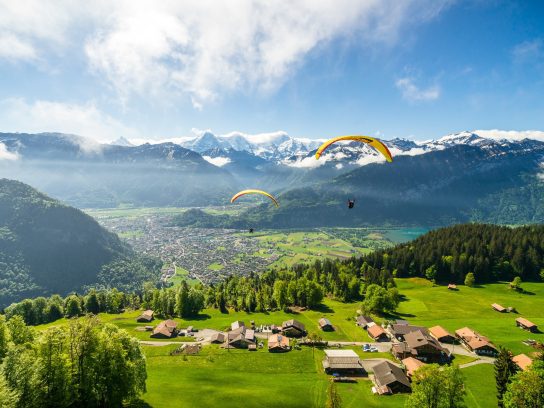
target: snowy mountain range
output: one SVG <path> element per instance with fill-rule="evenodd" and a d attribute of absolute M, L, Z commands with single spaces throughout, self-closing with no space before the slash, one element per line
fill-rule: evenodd
<path fill-rule="evenodd" d="M 292 137 L 282 131 L 253 135 L 235 132 L 224 135 L 217 135 L 209 130 L 201 131 L 195 130 L 196 136 L 182 140 L 179 144 L 202 155 L 205 160 L 217 166 L 221 167 L 238 160 L 254 158 L 259 158 L 269 163 L 298 168 L 314 168 L 326 165 L 339 169 L 355 167 L 377 162 L 384 162 L 383 157 L 371 147 L 357 142 L 344 142 L 333 145 L 325 153 L 320 160 L 316 160 L 314 156 L 316 150 L 325 139 L 305 139 Z M 527 143 L 529 149 L 531 142 L 544 142 L 544 132 L 536 131 L 519 132 L 515 131 L 483 130 L 457 132 L 440 138 L 426 141 L 416 141 L 398 138 L 383 141 L 389 148 L 393 156 L 414 156 L 445 149 L 460 145 L 471 146 L 477 146 L 486 149 L 514 144 Z M 240 151 L 247 154 L 240 156 Z"/>

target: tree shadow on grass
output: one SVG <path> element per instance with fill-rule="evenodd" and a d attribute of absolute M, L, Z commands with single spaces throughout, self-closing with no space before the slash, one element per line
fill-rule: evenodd
<path fill-rule="evenodd" d="M 399 319 L 411 318 L 416 317 L 416 315 L 409 313 L 402 313 L 395 312 L 391 313 L 386 313 L 382 316 L 388 320 Z"/>
<path fill-rule="evenodd" d="M 136 400 L 138 401 L 134 401 L 126 405 L 123 405 L 127 408 L 153 408 L 152 405 L 151 405 L 144 401 L 140 399 Z"/>
<path fill-rule="evenodd" d="M 211 316 L 207 314 L 198 314 L 197 316 L 193 316 L 189 319 L 191 320 L 198 321 L 202 321 L 207 320 L 211 318 Z"/>
<path fill-rule="evenodd" d="M 313 308 L 312 310 L 323 313 L 334 313 L 334 310 L 327 305 L 323 304 L 319 304 L 319 305 Z"/>

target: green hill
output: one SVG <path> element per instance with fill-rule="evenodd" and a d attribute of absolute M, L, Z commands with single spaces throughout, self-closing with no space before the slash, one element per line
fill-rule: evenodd
<path fill-rule="evenodd" d="M 0 178 L 0 307 L 25 297 L 53 293 L 63 294 L 87 285 L 110 279 L 120 280 L 119 276 L 107 276 L 108 273 L 123 274 L 119 262 L 135 258 L 132 250 L 120 241 L 116 234 L 110 233 L 89 216 L 74 208 L 65 205 L 20 182 Z"/>
<path fill-rule="evenodd" d="M 423 277 L 445 283 L 451 282 L 462 283 L 469 272 L 473 273 L 477 283 L 491 282 L 505 280 L 510 281 L 518 275 L 524 281 L 537 281 L 544 278 L 544 225 L 533 225 L 514 228 L 510 227 L 482 224 L 464 224 L 433 230 L 408 243 L 401 244 L 393 248 L 374 252 L 366 256 L 359 262 L 365 262 L 377 269 L 393 271 L 396 277 Z"/>

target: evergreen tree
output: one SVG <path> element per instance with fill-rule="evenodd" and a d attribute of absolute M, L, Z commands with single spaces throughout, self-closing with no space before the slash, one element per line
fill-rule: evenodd
<path fill-rule="evenodd" d="M 98 314 L 100 311 L 100 307 L 97 295 L 95 290 L 93 288 L 87 295 L 85 298 L 85 309 L 87 313 Z"/>
<path fill-rule="evenodd" d="M 498 406 L 503 408 L 503 396 L 507 389 L 508 384 L 511 382 L 512 378 L 516 373 L 518 369 L 517 365 L 513 361 L 511 352 L 505 348 L 499 346 L 499 352 L 496 359 L 494 364 L 497 392 Z"/>

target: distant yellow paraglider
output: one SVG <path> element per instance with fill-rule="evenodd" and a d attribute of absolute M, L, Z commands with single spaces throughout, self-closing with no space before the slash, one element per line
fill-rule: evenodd
<path fill-rule="evenodd" d="M 317 150 L 315 155 L 316 159 L 319 159 L 323 152 L 331 145 L 339 141 L 349 140 L 353 141 L 357 141 L 368 144 L 377 150 L 385 157 L 388 162 L 393 162 L 392 156 L 389 150 L 385 144 L 378 139 L 367 136 L 350 135 L 348 136 L 344 136 L 336 137 L 326 141 Z"/>
<path fill-rule="evenodd" d="M 279 204 L 277 200 L 270 194 L 264 191 L 260 190 L 252 189 L 247 189 L 249 190 L 244 190 L 239 192 L 232 197 L 231 199 L 231 203 L 233 203 L 239 198 L 244 195 L 251 194 L 260 194 L 265 196 L 271 199 L 278 208 Z"/>

